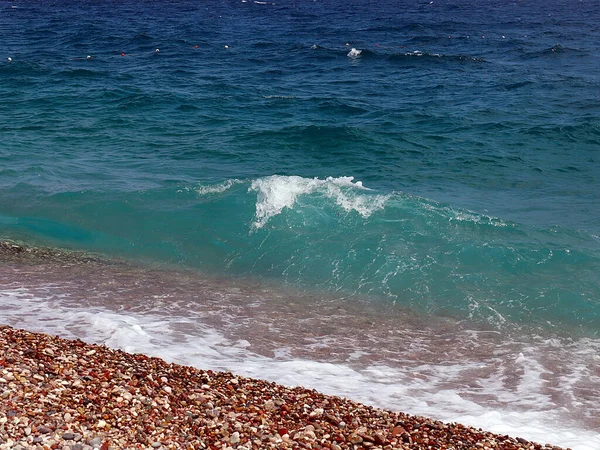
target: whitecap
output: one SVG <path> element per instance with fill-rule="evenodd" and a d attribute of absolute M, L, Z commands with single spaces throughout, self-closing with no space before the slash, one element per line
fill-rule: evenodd
<path fill-rule="evenodd" d="M 285 95 L 266 95 L 262 97 L 266 99 L 294 99 L 297 97 L 290 95 L 291 96 Z"/>
<path fill-rule="evenodd" d="M 383 208 L 389 196 L 381 195 L 364 195 L 359 191 L 370 191 L 363 186 L 361 181 L 354 181 L 354 177 L 329 177 L 323 180 L 316 178 L 311 179 L 297 176 L 284 176 L 274 175 L 253 181 L 248 191 L 257 192 L 256 211 L 254 227 L 261 228 L 273 217 L 279 214 L 286 208 L 292 209 L 299 196 L 317 193 L 331 199 L 340 207 L 347 212 L 354 211 L 366 219 L 375 211 Z"/>
<path fill-rule="evenodd" d="M 346 56 L 354 58 L 360 56 L 362 52 L 362 50 L 357 50 L 356 48 L 352 48 L 348 54 Z"/>
<path fill-rule="evenodd" d="M 231 179 L 218 184 L 205 186 L 200 186 L 194 190 L 201 196 L 207 195 L 225 192 L 234 185 L 237 184 L 242 183 L 242 181 L 237 179 Z"/>

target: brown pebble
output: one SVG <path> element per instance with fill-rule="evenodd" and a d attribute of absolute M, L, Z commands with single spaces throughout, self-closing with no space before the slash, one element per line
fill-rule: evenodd
<path fill-rule="evenodd" d="M 0 394 L 0 438 L 11 448 L 29 449 L 33 443 L 38 448 L 57 449 L 68 447 L 72 450 L 143 448 L 186 449 L 256 449 L 327 448 L 337 450 L 350 450 L 356 448 L 375 448 L 384 450 L 469 449 L 518 450 L 521 445 L 528 450 L 542 450 L 541 446 L 522 439 L 495 435 L 458 424 L 446 424 L 397 412 L 384 411 L 344 399 L 301 388 L 289 388 L 269 382 L 234 376 L 225 372 L 204 371 L 174 364 L 142 355 L 133 355 L 101 346 L 69 341 L 46 335 L 0 326 L 1 378 L 14 385 L 8 395 Z"/>
<path fill-rule="evenodd" d="M 394 427 L 392 430 L 392 435 L 395 436 L 401 435 L 405 433 L 406 431 L 403 427 L 399 426 L 400 427 Z"/>

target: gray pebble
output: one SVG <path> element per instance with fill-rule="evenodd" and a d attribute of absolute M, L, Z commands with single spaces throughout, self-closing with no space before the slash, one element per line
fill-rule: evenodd
<path fill-rule="evenodd" d="M 102 439 L 99 437 L 95 437 L 86 443 L 92 447 L 97 447 L 99 448 L 102 444 Z"/>

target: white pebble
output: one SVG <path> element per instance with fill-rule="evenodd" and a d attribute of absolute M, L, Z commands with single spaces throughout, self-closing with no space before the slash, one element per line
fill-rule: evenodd
<path fill-rule="evenodd" d="M 321 417 L 323 414 L 324 410 L 321 408 L 317 408 L 313 410 L 309 415 L 310 418 L 314 418 Z"/>

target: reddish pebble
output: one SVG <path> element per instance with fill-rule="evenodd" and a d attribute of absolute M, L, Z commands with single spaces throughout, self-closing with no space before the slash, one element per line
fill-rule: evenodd
<path fill-rule="evenodd" d="M 397 436 L 405 433 L 407 431 L 402 427 L 394 427 L 392 430 L 392 434 L 393 436 Z"/>

